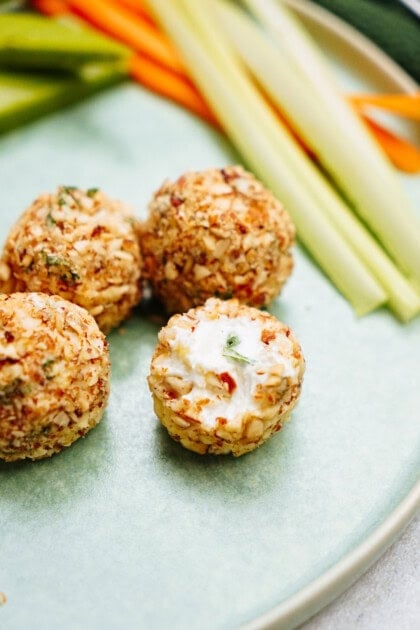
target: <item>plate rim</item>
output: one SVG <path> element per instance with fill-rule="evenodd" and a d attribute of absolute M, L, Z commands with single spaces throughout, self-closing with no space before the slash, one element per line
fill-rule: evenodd
<path fill-rule="evenodd" d="M 242 630 L 291 630 L 306 621 L 341 595 L 365 573 L 395 541 L 420 509 L 420 479 L 414 485 L 405 497 L 397 506 L 365 540 L 305 587 L 275 606 L 241 626 Z M 357 51 L 395 83 L 396 87 L 407 93 L 418 91 L 419 87 L 415 80 L 381 49 L 363 34 L 326 9 L 308 0 L 280 0 L 300 16 L 320 26 L 338 37 L 349 47 Z"/>
<path fill-rule="evenodd" d="M 308 585 L 270 610 L 257 617 L 252 621 L 241 626 L 241 630 L 291 630 L 306 621 L 326 606 L 331 603 L 360 578 L 396 540 L 418 511 L 420 507 L 420 479 L 415 484 L 403 500 L 398 505 L 364 541 L 335 564 Z"/>
<path fill-rule="evenodd" d="M 315 4 L 309 0 L 279 0 L 285 5 L 304 18 L 320 26 L 326 30 L 337 36 L 351 48 L 358 52 L 385 74 L 403 91 L 409 93 L 418 91 L 420 87 L 418 83 L 399 65 L 386 53 L 380 48 L 375 43 L 354 27 L 323 7 Z"/>

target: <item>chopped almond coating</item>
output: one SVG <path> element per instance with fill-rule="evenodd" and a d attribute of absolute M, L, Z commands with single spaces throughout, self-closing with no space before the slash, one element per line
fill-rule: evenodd
<path fill-rule="evenodd" d="M 149 206 L 149 217 L 140 229 L 145 275 L 150 281 L 157 297 L 161 299 L 169 313 L 183 312 L 191 307 L 203 304 L 207 298 L 214 296 L 225 299 L 234 297 L 244 303 L 259 307 L 268 304 L 278 293 L 291 272 L 293 265 L 291 249 L 294 244 L 295 232 L 291 219 L 280 203 L 255 177 L 239 166 L 231 166 L 226 168 L 187 173 L 173 183 L 165 182 L 155 195 Z"/>
<path fill-rule="evenodd" d="M 94 319 L 86 310 L 59 297 L 36 293 L 16 293 L 9 295 L 0 295 L 0 459 L 11 461 L 27 458 L 34 459 L 45 458 L 63 449 L 84 435 L 101 420 L 109 394 L 109 375 L 110 367 L 107 341 Z"/>
<path fill-rule="evenodd" d="M 152 359 L 148 383 L 153 396 L 155 412 L 173 439 L 180 442 L 186 448 L 201 454 L 205 453 L 242 455 L 255 449 L 281 428 L 283 423 L 287 420 L 299 397 L 305 364 L 300 347 L 290 329 L 268 313 L 241 304 L 236 300 L 223 301 L 212 297 L 201 307 L 189 310 L 186 314 L 174 315 L 159 333 L 157 346 Z"/>
<path fill-rule="evenodd" d="M 21 291 L 32 291 L 58 295 L 87 309 L 95 318 L 103 331 L 107 332 L 129 316 L 131 310 L 140 300 L 141 257 L 136 230 L 136 220 L 128 209 L 121 203 L 110 199 L 95 188 L 85 191 L 69 186 L 60 186 L 55 193 L 41 195 L 24 213 L 12 229 L 6 242 L 0 266 L 0 286 L 4 292 Z"/>

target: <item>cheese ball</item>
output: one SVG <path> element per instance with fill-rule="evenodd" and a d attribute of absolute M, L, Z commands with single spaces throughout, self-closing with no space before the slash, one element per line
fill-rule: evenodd
<path fill-rule="evenodd" d="M 109 394 L 109 374 L 110 368 L 107 341 L 94 319 L 84 309 L 57 296 L 35 293 L 16 293 L 9 295 L 0 295 L 0 458 L 9 462 L 26 458 L 37 459 L 48 457 L 68 446 L 84 435 L 101 420 Z"/>
<path fill-rule="evenodd" d="M 242 455 L 253 450 L 282 428 L 282 424 L 287 420 L 299 397 L 305 364 L 300 347 L 290 329 L 268 313 L 241 304 L 236 300 L 222 301 L 212 297 L 201 307 L 189 310 L 186 314 L 174 315 L 159 333 L 157 346 L 152 359 L 148 383 L 153 396 L 155 413 L 173 438 L 188 449 L 200 453 Z"/>
<path fill-rule="evenodd" d="M 295 229 L 289 216 L 279 201 L 252 175 L 239 166 L 231 166 L 226 168 L 186 173 L 173 183 L 166 181 L 155 194 L 149 206 L 149 216 L 140 229 L 141 243 L 144 260 L 144 275 L 149 279 L 155 294 L 163 303 L 168 313 L 184 312 L 191 307 L 202 305 L 208 297 L 236 298 L 243 303 L 258 307 L 268 304 L 279 292 L 291 272 L 293 265 L 291 249 L 294 243 Z"/>
<path fill-rule="evenodd" d="M 87 309 L 94 317 L 103 331 L 107 332 L 129 316 L 132 309 L 140 300 L 141 257 L 136 228 L 136 220 L 124 205 L 110 199 L 97 189 L 82 190 L 69 186 L 61 186 L 54 193 L 41 195 L 24 213 L 12 229 L 5 245 L 0 268 L 0 277 L 3 281 L 3 291 L 8 292 L 32 291 L 58 295 Z"/>

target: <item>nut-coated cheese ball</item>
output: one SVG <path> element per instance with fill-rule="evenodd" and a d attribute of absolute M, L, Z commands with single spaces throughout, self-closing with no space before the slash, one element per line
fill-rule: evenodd
<path fill-rule="evenodd" d="M 173 316 L 159 334 L 157 346 L 152 361 L 148 380 L 156 414 L 173 439 L 180 442 L 186 448 L 201 454 L 205 453 L 242 455 L 258 447 L 282 427 L 298 400 L 305 366 L 301 350 L 291 330 L 268 313 L 241 304 L 236 300 L 222 301 L 212 297 L 203 306 L 192 309 L 185 314 Z"/>
<path fill-rule="evenodd" d="M 291 250 L 296 232 L 290 218 L 279 201 L 252 175 L 239 166 L 231 166 L 226 168 L 186 173 L 173 183 L 166 181 L 155 194 L 149 206 L 149 216 L 140 229 L 142 250 L 144 259 L 144 274 L 150 281 L 154 291 L 169 313 L 183 312 L 194 306 L 203 304 L 207 298 L 214 296 L 225 299 L 234 297 L 247 304 L 258 307 L 268 304 L 278 293 L 291 272 L 293 265 Z"/>
<path fill-rule="evenodd" d="M 10 295 L 0 295 L 0 459 L 11 461 L 28 458 L 35 459 L 47 457 L 63 449 L 84 435 L 100 421 L 108 399 L 110 366 L 106 339 L 93 318 L 86 310 L 59 297 L 36 293 L 15 293 Z"/>
<path fill-rule="evenodd" d="M 3 282 L 3 292 L 32 291 L 58 295 L 85 308 L 94 316 L 102 330 L 106 332 L 128 317 L 132 308 L 140 299 L 141 257 L 136 230 L 136 220 L 125 206 L 119 202 L 111 200 L 97 189 L 83 190 L 67 186 L 60 186 L 55 193 L 41 195 L 24 213 L 12 229 L 6 242 L 0 268 L 0 278 Z"/>

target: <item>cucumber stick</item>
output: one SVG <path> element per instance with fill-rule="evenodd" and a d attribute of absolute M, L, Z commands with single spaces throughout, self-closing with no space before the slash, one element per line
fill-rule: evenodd
<path fill-rule="evenodd" d="M 76 24 L 66 23 L 39 15 L 26 13 L 0 14 L 0 67 L 10 69 L 62 70 L 73 72 L 86 63 L 114 61 L 125 57 L 130 53 L 125 47 L 102 35 L 88 28 L 82 28 Z"/>

